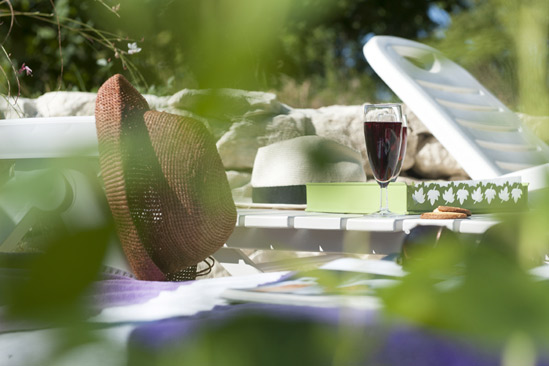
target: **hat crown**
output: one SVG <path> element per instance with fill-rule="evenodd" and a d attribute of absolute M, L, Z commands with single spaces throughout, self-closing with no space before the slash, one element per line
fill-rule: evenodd
<path fill-rule="evenodd" d="M 98 133 L 100 164 L 107 197 L 124 251 L 133 270 L 140 279 L 157 280 L 166 278 L 175 280 L 195 278 L 189 268 L 208 257 L 224 244 L 233 230 L 236 220 L 236 211 L 225 172 L 212 135 L 202 123 L 193 119 L 162 112 L 150 111 L 147 102 L 122 75 L 114 75 L 99 89 L 96 105 L 96 124 Z"/>

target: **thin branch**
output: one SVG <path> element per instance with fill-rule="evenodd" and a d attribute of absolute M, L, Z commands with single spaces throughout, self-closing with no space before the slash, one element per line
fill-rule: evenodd
<path fill-rule="evenodd" d="M 60 16 L 56 13 L 53 0 L 49 0 L 54 8 L 54 13 L 11 11 L 0 10 L 0 18 L 9 16 L 13 19 L 18 16 L 22 16 L 46 23 L 56 25 L 58 32 L 58 39 L 60 51 L 61 63 L 61 73 L 59 81 L 59 89 L 61 85 L 64 67 L 63 56 L 61 44 L 61 28 L 79 34 L 90 43 L 96 43 L 114 52 L 116 57 L 119 58 L 124 69 L 129 71 L 132 78 L 138 81 L 147 88 L 147 84 L 143 76 L 131 61 L 127 59 L 128 52 L 118 47 L 115 43 L 122 42 L 120 36 L 112 32 L 99 30 L 88 24 L 78 20 Z M 16 76 L 18 83 L 20 92 L 20 85 L 15 68 L 12 63 L 12 68 Z M 10 60 L 9 56 L 5 50 L 6 57 Z M 96 0 L 105 5 L 101 0 Z M 134 41 L 128 38 L 128 42 Z"/>
<path fill-rule="evenodd" d="M 17 103 L 17 100 L 20 94 L 21 88 L 19 77 L 18 77 L 16 68 L 14 66 L 9 54 L 3 45 L 0 45 L 0 48 L 8 60 L 9 62 L 16 80 L 17 84 L 18 91 L 17 96 L 15 99 L 15 103 Z M 8 86 L 8 99 L 11 95 L 11 84 L 7 75 L 1 67 L 2 72 L 6 77 L 7 82 Z"/>
<path fill-rule="evenodd" d="M 3 0 L 0 4 L 5 3 L 7 3 L 8 7 L 9 7 L 11 19 L 10 20 L 10 25 L 7 33 L 4 39 L 1 43 L 2 44 L 4 44 L 8 38 L 12 31 L 15 19 L 14 10 L 10 0 Z"/>
<path fill-rule="evenodd" d="M 64 74 L 64 67 L 63 54 L 61 40 L 61 27 L 58 14 L 53 0 L 50 0 L 50 3 L 54 12 L 56 19 L 57 30 L 59 51 L 60 57 L 61 67 L 60 74 L 58 78 L 58 90 L 61 90 L 63 74 Z"/>
<path fill-rule="evenodd" d="M 118 17 L 120 18 L 120 15 L 118 13 L 116 8 L 114 7 L 112 7 L 107 4 L 102 0 L 94 0 L 97 1 L 101 4 L 108 9 Z M 118 5 L 119 7 L 119 4 Z"/>
<path fill-rule="evenodd" d="M 117 47 L 113 42 L 121 39 L 119 36 L 113 33 L 105 31 L 100 31 L 85 23 L 72 19 L 63 17 L 59 17 L 60 22 L 59 25 L 63 28 L 73 32 L 78 33 L 88 38 L 90 38 L 107 47 L 120 52 L 124 52 Z M 55 15 L 35 12 L 15 12 L 15 16 L 24 16 L 47 23 L 57 25 L 57 21 L 50 19 Z M 63 23 L 72 23 L 83 28 L 78 28 Z M 0 12 L 0 18 L 7 15 Z"/>

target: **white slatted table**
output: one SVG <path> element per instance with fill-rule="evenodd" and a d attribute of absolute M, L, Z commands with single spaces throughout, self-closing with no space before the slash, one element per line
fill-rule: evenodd
<path fill-rule="evenodd" d="M 366 215 L 350 214 L 336 214 L 313 212 L 308 212 L 300 210 L 252 209 L 238 209 L 238 218 L 235 230 L 224 247 L 236 249 L 282 250 L 308 252 L 352 253 L 357 254 L 389 254 L 399 252 L 406 233 L 417 225 L 428 225 L 445 226 L 454 231 L 465 234 L 481 234 L 498 221 L 492 215 L 473 215 L 467 219 L 457 220 L 421 220 L 418 215 L 405 215 L 388 218 L 378 218 Z"/>

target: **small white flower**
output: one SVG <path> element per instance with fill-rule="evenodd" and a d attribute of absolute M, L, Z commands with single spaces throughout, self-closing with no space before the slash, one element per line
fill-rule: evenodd
<path fill-rule="evenodd" d="M 130 55 L 134 54 L 139 53 L 142 49 L 138 47 L 136 42 L 132 43 L 128 43 L 128 54 Z"/>

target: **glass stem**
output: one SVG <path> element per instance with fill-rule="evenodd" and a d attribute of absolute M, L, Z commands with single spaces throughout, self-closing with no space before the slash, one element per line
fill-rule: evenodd
<path fill-rule="evenodd" d="M 388 205 L 388 184 L 381 184 L 380 187 L 380 214 L 386 214 L 390 213 Z M 385 199 L 383 199 L 383 196 L 385 196 Z M 386 202 L 385 203 L 385 204 L 382 203 Z"/>

